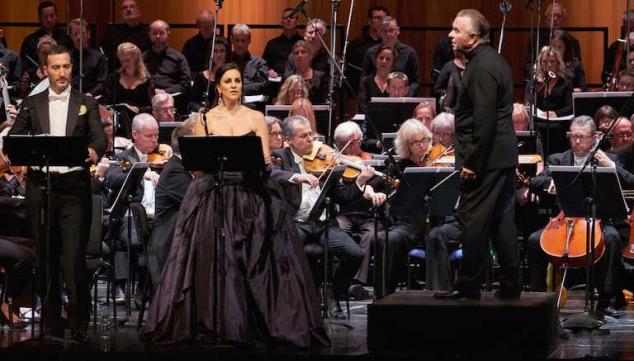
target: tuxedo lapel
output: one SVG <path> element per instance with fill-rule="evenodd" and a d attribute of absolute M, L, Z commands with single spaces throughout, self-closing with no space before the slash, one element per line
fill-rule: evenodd
<path fill-rule="evenodd" d="M 38 119 L 40 124 L 39 125 L 42 133 L 50 134 L 50 121 L 48 101 L 48 91 L 45 91 L 35 96 L 34 97 L 34 104 L 36 115 L 36 119 Z"/>
<path fill-rule="evenodd" d="M 66 135 L 69 136 L 73 135 L 74 129 L 77 123 L 78 116 L 80 107 L 79 100 L 79 96 L 71 90 L 69 97 L 68 109 L 66 125 Z"/>

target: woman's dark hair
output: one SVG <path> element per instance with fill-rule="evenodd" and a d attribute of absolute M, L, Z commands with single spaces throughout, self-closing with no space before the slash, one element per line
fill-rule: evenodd
<path fill-rule="evenodd" d="M 240 74 L 241 81 L 242 79 L 242 75 L 240 71 L 240 68 L 234 63 L 226 63 L 216 70 L 215 74 L 216 90 L 218 102 L 219 102 L 221 97 L 217 89 L 217 85 L 220 84 L 222 77 L 227 71 L 236 69 Z"/>
<path fill-rule="evenodd" d="M 393 47 L 389 45 L 381 45 L 378 49 L 376 53 L 374 55 L 375 61 L 378 57 L 378 56 L 382 51 L 387 50 L 391 52 L 393 56 L 393 61 L 395 61 L 398 55 L 398 51 Z"/>
<path fill-rule="evenodd" d="M 558 30 L 553 31 L 552 39 L 556 39 L 561 40 L 565 47 L 565 50 L 563 54 L 561 54 L 564 62 L 567 63 L 571 62 L 573 60 L 573 56 L 572 39 L 568 32 L 559 28 Z"/>
<path fill-rule="evenodd" d="M 231 62 L 230 61 L 232 57 L 232 48 L 227 38 L 226 38 L 222 36 L 217 36 L 215 42 L 216 47 L 219 43 L 225 47 L 225 63 Z"/>

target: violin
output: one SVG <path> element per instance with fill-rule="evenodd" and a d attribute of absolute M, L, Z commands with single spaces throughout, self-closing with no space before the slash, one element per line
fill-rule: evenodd
<path fill-rule="evenodd" d="M 344 180 L 349 182 L 356 181 L 357 176 L 360 174 L 363 166 L 363 159 L 359 156 L 345 155 L 341 154 L 331 147 L 316 140 L 313 144 L 313 149 L 311 153 L 303 156 L 305 170 L 320 178 L 332 170 L 338 165 L 346 165 L 342 177 Z M 381 177 L 394 188 L 398 187 L 399 181 L 387 176 L 379 171 L 375 171 L 375 175 Z"/>
<path fill-rule="evenodd" d="M 443 162 L 439 162 L 437 161 L 446 156 L 453 156 L 455 152 L 454 150 L 454 146 L 446 147 L 439 143 L 433 145 L 431 150 L 425 157 L 422 162 L 422 167 L 450 167 L 451 164 Z"/>
<path fill-rule="evenodd" d="M 540 239 L 540 244 L 551 263 L 556 266 L 562 267 L 582 268 L 586 266 L 586 227 L 587 223 L 584 218 L 576 217 L 565 217 L 562 210 L 556 217 L 552 219 L 544 229 Z M 605 251 L 605 245 L 603 235 L 601 220 L 596 220 L 594 231 L 594 257 L 593 262 L 596 263 L 603 255 Z"/>
<path fill-rule="evenodd" d="M 164 144 L 159 144 L 155 150 L 147 154 L 147 161 L 150 167 L 157 169 L 162 169 L 164 165 L 169 159 L 173 153 L 171 146 Z"/>

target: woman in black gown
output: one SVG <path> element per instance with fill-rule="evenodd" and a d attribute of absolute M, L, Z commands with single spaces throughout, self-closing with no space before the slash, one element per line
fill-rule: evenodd
<path fill-rule="evenodd" d="M 192 181 L 181 207 L 171 250 L 143 330 L 144 337 L 155 342 L 186 342 L 213 339 L 217 331 L 224 341 L 251 344 L 261 341 L 268 343 L 288 343 L 306 348 L 316 341 L 328 344 L 328 339 L 321 326 L 317 297 L 302 246 L 293 224 L 292 214 L 283 200 L 279 186 L 254 174 L 226 172 L 223 186 L 224 213 L 221 217 L 224 225 L 224 295 L 219 295 L 221 299 L 219 330 L 214 329 L 212 275 L 214 242 L 212 228 L 216 208 L 213 190 L 215 176 L 210 174 L 203 175 Z M 233 136 L 255 135 L 260 137 L 266 162 L 270 164 L 270 157 L 267 125 L 263 115 L 240 104 L 242 89 L 241 75 L 236 65 L 229 62 L 218 69 L 216 75 L 219 104 L 208 112 L 206 126 L 200 121 L 196 122 L 194 133 Z"/>

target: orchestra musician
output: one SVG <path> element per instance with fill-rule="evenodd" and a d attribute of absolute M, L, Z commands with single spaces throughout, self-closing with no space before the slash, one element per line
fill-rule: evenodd
<path fill-rule="evenodd" d="M 69 324 L 72 335 L 78 341 L 85 342 L 89 319 L 90 298 L 87 273 L 85 267 L 85 247 L 88 242 L 92 209 L 90 175 L 87 167 L 51 167 L 53 200 L 52 231 L 49 245 L 44 245 L 40 229 L 42 189 L 48 180 L 41 170 L 32 168 L 28 176 L 26 198 L 31 230 L 30 234 L 40 252 L 38 256 L 40 281 L 40 295 L 47 299 L 46 308 L 41 311 L 45 320 L 45 333 L 55 337 L 63 336 L 60 273 L 63 267 L 65 289 L 69 292 Z M 69 51 L 60 45 L 52 48 L 46 59 L 44 68 L 50 80 L 48 90 L 24 100 L 17 118 L 9 134 L 40 134 L 84 136 L 88 138 L 87 162 L 96 163 L 105 151 L 106 141 L 99 120 L 98 104 L 91 98 L 80 94 L 70 86 L 73 63 Z M 45 259 L 49 262 L 50 274 L 46 274 Z M 61 253 L 64 257 L 63 266 L 59 264 Z M 45 254 L 48 247 L 51 254 Z"/>
<path fill-rule="evenodd" d="M 149 154 L 157 148 L 159 129 L 157 121 L 151 114 L 142 113 L 134 117 L 132 124 L 132 134 L 133 146 L 115 155 L 115 159 L 126 164 L 133 164 L 137 162 L 147 162 Z M 128 217 L 123 217 L 120 228 L 110 232 L 117 232 L 119 243 L 111 246 L 118 250 L 115 254 L 115 266 L 116 302 L 124 302 L 124 291 L 123 286 L 129 278 L 128 271 L 128 260 L 124 251 L 129 243 L 134 254 L 129 256 L 133 259 L 143 250 L 143 240 L 138 239 L 135 221 L 128 225 Z M 155 209 L 155 188 L 159 179 L 159 174 L 149 166 L 143 178 L 134 191 L 132 201 L 141 203 L 149 220 L 154 219 Z M 99 164 L 107 168 L 103 182 L 111 191 L 113 195 L 117 194 L 123 185 L 128 172 L 122 165 L 109 167 L 108 162 Z M 142 294 L 145 269 L 139 269 L 140 277 L 134 277 L 140 281 L 140 286 L 136 288 L 137 292 L 135 301 L 140 304 Z M 128 237 L 128 227 L 132 228 L 131 238 Z"/>
<path fill-rule="evenodd" d="M 371 254 L 370 247 L 374 241 L 374 226 L 375 222 L 370 210 L 373 206 L 380 206 L 387 198 L 385 193 L 379 192 L 379 188 L 383 188 L 382 180 L 376 177 L 367 184 L 364 197 L 340 205 L 339 214 L 335 217 L 340 228 L 349 233 L 357 232 L 360 236 L 359 247 L 364 251 L 364 257 L 359 269 L 353 280 L 354 284 L 349 288 L 349 293 L 357 299 L 363 299 L 368 297 L 367 291 L 360 286 L 364 284 L 369 284 L 368 275 Z M 352 156 L 359 160 L 372 159 L 372 155 L 361 150 L 362 132 L 358 124 L 352 121 L 347 121 L 340 124 L 335 128 L 334 137 L 336 149 L 346 156 Z M 383 232 L 381 226 L 379 232 Z M 375 192 L 374 186 L 378 187 Z"/>
<path fill-rule="evenodd" d="M 580 116 L 573 119 L 568 134 L 570 149 L 562 153 L 556 153 L 549 156 L 544 171 L 531 180 L 530 185 L 532 192 L 544 197 L 547 193 L 556 195 L 556 190 L 549 167 L 555 165 L 580 166 L 585 162 L 597 138 L 595 124 L 592 118 L 585 116 Z M 606 224 L 607 220 L 602 220 L 604 225 L 605 254 L 599 261 L 598 289 L 599 293 L 599 302 L 598 307 L 610 315 L 616 315 L 618 311 L 614 310 L 625 306 L 622 292 L 623 272 L 621 242 L 618 230 L 611 224 Z M 528 241 L 528 258 L 530 273 L 530 290 L 535 291 L 546 291 L 546 276 L 547 258 L 540 245 L 540 239 L 543 229 L 531 234 Z M 595 157 L 600 167 L 615 167 L 621 181 L 625 184 L 632 184 L 633 178 L 632 174 L 625 170 L 614 155 L 598 150 Z M 610 302 L 614 299 L 613 308 Z"/>
<path fill-rule="evenodd" d="M 308 217 L 321 192 L 320 180 L 308 171 L 309 167 L 303 157 L 313 152 L 313 131 L 308 120 L 301 116 L 292 116 L 284 120 L 283 127 L 285 139 L 289 146 L 275 151 L 274 155 L 281 159 L 281 165 L 274 167 L 271 178 L 280 184 L 284 191 L 285 198 L 294 213 L 292 217 L 300 237 L 304 244 L 315 242 L 323 244 L 327 247 L 329 252 L 342 261 L 334 275 L 333 297 L 338 300 L 344 297 L 347 293 L 354 276 L 357 272 L 364 256 L 364 252 L 349 235 L 338 226 L 334 221 L 323 219 L 323 215 L 317 220 L 309 219 Z M 354 182 L 348 184 L 338 183 L 333 195 L 336 203 L 343 204 L 362 196 L 366 181 L 372 177 L 373 173 L 372 168 L 365 168 Z M 318 267 L 314 272 L 313 277 L 320 276 L 321 272 Z M 328 226 L 328 240 L 325 239 L 325 230 Z"/>

